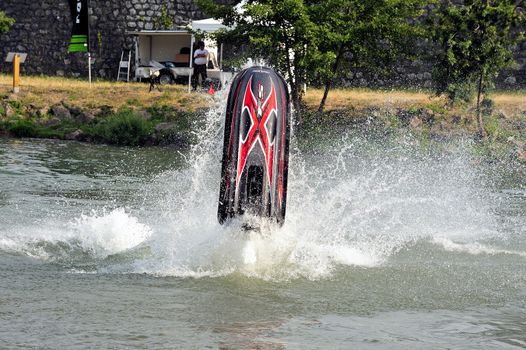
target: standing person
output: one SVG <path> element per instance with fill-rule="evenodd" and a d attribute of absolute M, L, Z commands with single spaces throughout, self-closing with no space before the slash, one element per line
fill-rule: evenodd
<path fill-rule="evenodd" d="M 198 85 L 199 79 L 199 73 L 203 83 L 207 77 L 207 68 L 208 58 L 209 52 L 205 49 L 205 45 L 203 41 L 198 41 L 198 49 L 194 53 L 194 72 L 192 78 L 192 84 L 193 90 L 196 90 Z"/>

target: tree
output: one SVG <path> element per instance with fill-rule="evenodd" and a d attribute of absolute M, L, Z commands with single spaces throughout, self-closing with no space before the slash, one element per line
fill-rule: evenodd
<path fill-rule="evenodd" d="M 250 54 L 262 58 L 285 76 L 291 88 L 291 97 L 296 110 L 300 109 L 304 84 L 311 83 L 325 87 L 324 95 L 320 103 L 319 110 L 323 110 L 327 96 L 334 80 L 343 69 L 355 69 L 360 68 L 384 70 L 389 60 L 396 57 L 406 49 L 408 39 L 419 32 L 419 27 L 409 20 L 418 16 L 425 0 L 248 0 L 237 6 L 218 5 L 212 0 L 197 0 L 198 5 L 204 10 L 228 25 L 235 25 L 234 33 L 250 42 Z"/>
<path fill-rule="evenodd" d="M 483 139 L 486 135 L 480 106 L 483 96 L 493 84 L 497 76 L 503 69 L 511 66 L 514 62 L 513 52 L 515 47 L 524 39 L 524 33 L 519 30 L 521 24 L 526 23 L 525 0 L 466 0 L 459 4 L 448 0 L 441 3 L 434 12 L 431 24 L 431 34 L 435 42 L 441 50 L 433 75 L 437 94 L 445 94 L 453 101 L 463 95 L 468 102 L 471 98 L 466 90 L 476 90 L 477 101 L 476 108 L 476 116 L 479 136 Z"/>
<path fill-rule="evenodd" d="M 291 91 L 291 98 L 295 109 L 300 111 L 304 84 L 313 73 L 312 68 L 317 69 L 313 62 L 320 62 L 327 54 L 319 51 L 319 43 L 323 40 L 319 27 L 311 20 L 312 9 L 305 0 L 249 0 L 237 6 L 215 4 L 213 0 L 196 0 L 201 9 L 217 18 L 222 19 L 224 24 L 229 26 L 235 25 L 234 29 L 227 35 L 243 39 L 249 43 L 249 55 L 255 58 L 261 58 L 283 75 L 289 84 Z"/>
<path fill-rule="evenodd" d="M 6 15 L 4 11 L 0 11 L 0 34 L 5 33 L 6 33 L 15 22 L 16 21 L 12 18 Z"/>
<path fill-rule="evenodd" d="M 328 94 L 334 80 L 342 70 L 354 70 L 358 69 L 388 73 L 390 61 L 400 57 L 414 52 L 414 46 L 408 45 L 415 39 L 423 34 L 423 30 L 415 19 L 422 14 L 422 9 L 426 1 L 422 0 L 329 0 L 320 2 L 320 8 L 315 20 L 316 24 L 323 28 L 325 40 L 321 48 L 325 52 L 333 53 L 332 58 L 325 70 L 321 70 L 321 78 L 324 83 L 324 94 L 319 106 L 319 112 L 323 111 Z"/>

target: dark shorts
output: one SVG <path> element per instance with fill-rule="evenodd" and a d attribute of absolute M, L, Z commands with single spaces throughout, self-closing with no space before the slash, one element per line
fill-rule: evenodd
<path fill-rule="evenodd" d="M 204 82 L 207 78 L 207 66 L 208 65 L 204 64 L 202 65 L 194 65 L 194 71 L 192 77 L 192 86 L 195 88 L 193 89 L 197 88 L 199 81 L 199 76 L 201 76 L 201 83 L 205 83 Z"/>

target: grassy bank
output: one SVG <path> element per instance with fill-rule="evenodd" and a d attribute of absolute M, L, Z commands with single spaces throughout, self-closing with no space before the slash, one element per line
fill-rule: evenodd
<path fill-rule="evenodd" d="M 177 109 L 193 111 L 207 106 L 206 100 L 195 94 L 188 94 L 185 86 L 179 85 L 162 86 L 162 91 L 155 90 L 149 94 L 149 85 L 144 83 L 133 83 L 97 81 L 90 87 L 87 81 L 57 77 L 21 77 L 21 92 L 16 96 L 11 93 L 12 77 L 7 75 L 0 75 L 0 96 L 16 99 L 25 105 L 33 105 L 39 108 L 45 108 L 64 101 L 80 108 L 93 109 L 102 106 L 109 106 L 116 110 L 128 106 L 140 108 L 144 108 L 155 105 L 169 106 Z"/>
<path fill-rule="evenodd" d="M 207 95 L 187 93 L 186 87 L 179 85 L 162 86 L 160 90 L 149 91 L 149 85 L 144 83 L 96 82 L 91 86 L 85 81 L 55 77 L 23 77 L 19 94 L 11 93 L 11 77 L 0 74 L 0 135 L 15 137 L 33 137 L 67 139 L 123 145 L 156 145 L 173 144 L 183 147 L 191 143 L 190 125 L 208 105 Z"/>
<path fill-rule="evenodd" d="M 95 82 L 91 88 L 86 81 L 53 77 L 23 77 L 20 94 L 11 94 L 11 77 L 0 74 L 0 134 L 12 137 L 45 137 L 125 145 L 145 145 L 172 144 L 183 146 L 191 143 L 191 124 L 202 115 L 211 100 L 207 94 L 187 93 L 186 87 L 178 85 L 163 86 L 161 91 L 148 92 L 148 84 L 138 83 Z M 306 108 L 302 113 L 304 124 L 299 135 L 319 132 L 323 129 L 333 128 L 338 131 L 343 128 L 367 126 L 377 131 L 394 132 L 409 132 L 424 141 L 457 138 L 473 138 L 476 133 L 475 111 L 473 105 L 463 104 L 448 106 L 444 99 L 433 96 L 430 91 L 348 89 L 331 91 L 324 114 L 315 113 L 323 91 L 309 88 L 305 97 Z M 526 162 L 526 91 L 492 93 L 483 110 L 488 138 L 482 143 L 484 150 L 495 154 L 512 153 L 520 160 Z"/>
<path fill-rule="evenodd" d="M 366 89 L 336 90 L 330 93 L 328 106 L 323 114 L 316 113 L 322 94 L 321 90 L 310 89 L 305 98 L 308 112 L 304 116 L 305 121 L 301 133 L 306 134 L 319 133 L 324 134 L 329 129 L 341 130 L 350 127 L 355 130 L 387 136 L 392 135 L 410 136 L 424 146 L 435 146 L 444 142 L 460 140 L 472 142 L 474 151 L 492 161 L 511 161 L 515 163 L 526 165 L 526 91 L 497 91 L 490 94 L 482 107 L 483 118 L 488 136 L 483 140 L 478 139 L 477 133 L 476 110 L 474 104 L 460 103 L 449 105 L 446 99 L 434 96 L 432 91 L 390 90 L 370 90 Z"/>

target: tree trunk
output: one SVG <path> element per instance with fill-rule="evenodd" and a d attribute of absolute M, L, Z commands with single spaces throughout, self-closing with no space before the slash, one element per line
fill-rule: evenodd
<path fill-rule="evenodd" d="M 329 91 L 331 86 L 332 79 L 327 79 L 325 83 L 324 92 L 323 96 L 318 109 L 318 113 L 322 113 L 324 109 Z"/>
<path fill-rule="evenodd" d="M 329 91 L 332 87 L 333 77 L 326 79 L 325 84 L 324 94 L 323 96 L 318 109 L 318 113 L 322 113 L 324 109 L 328 95 Z M 336 73 L 343 55 L 344 49 L 344 44 L 341 44 L 335 61 L 333 66 L 332 73 Z"/>
<path fill-rule="evenodd" d="M 478 136 L 480 139 L 484 139 L 487 135 L 484 126 L 481 108 L 482 91 L 483 85 L 483 80 L 484 72 L 483 70 L 480 74 L 478 85 L 477 100 L 477 109 L 476 107 L 477 115 Z"/>

